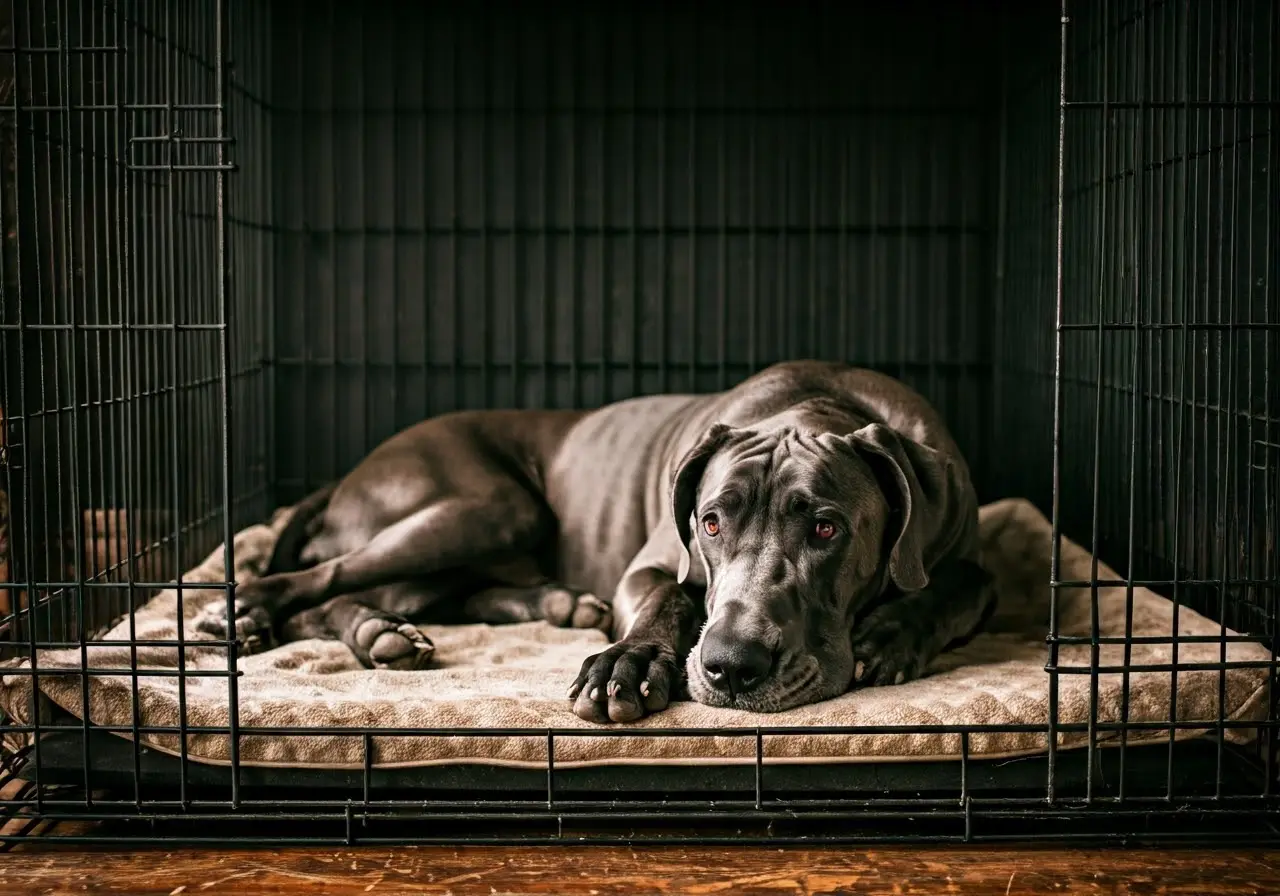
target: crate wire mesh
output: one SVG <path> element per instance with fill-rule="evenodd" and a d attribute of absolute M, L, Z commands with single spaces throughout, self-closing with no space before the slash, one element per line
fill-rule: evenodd
<path fill-rule="evenodd" d="M 585 406 L 652 391 L 720 388 L 779 358 L 846 358 L 905 378 L 939 405 L 973 462 L 983 498 L 1025 494 L 1126 577 L 1218 620 L 1226 626 L 1275 645 L 1280 422 L 1276 365 L 1278 11 L 1261 0 L 1084 0 L 940 11 L 928 3 L 844 10 L 860 19 L 857 53 L 827 7 L 735 15 L 660 7 L 551 16 L 494 5 L 468 12 L 400 5 L 182 0 L 17 0 L 0 3 L 3 148 L 3 486 L 12 508 L 0 645 L 6 658 L 53 646 L 78 646 L 241 527 L 347 469 L 381 438 L 425 415 L 463 406 Z M 302 771 L 284 780 L 251 768 L 212 769 L 179 757 L 175 774 L 137 744 L 141 720 L 102 740 L 103 725 L 56 720 L 0 729 L 35 742 L 7 755 L 0 782 L 5 844 L 63 820 L 110 822 L 80 838 L 340 842 L 650 838 L 720 841 L 1237 837 L 1273 831 L 1276 732 L 1273 708 L 1253 750 L 1230 748 L 1222 736 L 1139 751 L 1123 744 L 1136 725 L 1090 721 L 1083 763 L 1053 748 L 1065 725 L 1050 717 L 1048 757 L 1001 768 L 970 758 L 970 735 L 1003 726 L 956 727 L 962 758 L 925 770 L 874 768 L 827 781 L 800 780 L 764 763 L 764 742 L 788 729 L 716 730 L 755 742 L 755 764 L 653 786 L 617 773 L 556 769 L 556 743 L 607 731 L 379 731 L 409 737 L 533 737 L 547 743 L 541 784 L 489 774 L 486 788 L 443 782 L 409 796 L 375 761 L 369 732 L 346 732 L 363 744 L 364 768 L 317 789 Z M 1138 672 L 1124 667 L 1085 666 L 1059 664 L 1056 615 L 1046 652 L 1051 714 L 1059 676 Z M 80 769 L 58 769 L 52 744 L 72 735 Z M 305 730 L 240 730 L 231 735 L 304 736 Z M 115 775 L 100 773 L 91 758 L 119 755 Z M 973 44 L 950 39 L 979 24 Z"/>
<path fill-rule="evenodd" d="M 1277 491 L 1275 443 L 1279 393 L 1273 371 L 1277 360 L 1275 128 L 1279 16 L 1269 4 L 1108 3 L 1083 5 L 1072 17 L 1065 85 L 1065 143 L 1060 178 L 1062 201 L 1056 355 L 1054 508 L 1057 525 L 1088 534 L 1094 556 L 1113 557 L 1129 572 L 1123 582 L 1057 582 L 1055 587 L 1122 585 L 1129 591 L 1131 624 L 1133 586 L 1158 588 L 1174 601 L 1174 627 L 1183 605 L 1220 620 L 1221 668 L 1227 670 L 1227 627 L 1275 642 Z M 1144 671 L 1126 657 L 1122 669 L 1098 665 L 1097 636 L 1090 667 L 1056 667 L 1061 674 L 1122 673 Z M 1268 783 L 1274 778 L 1275 731 L 1262 737 Z M 1090 739 L 1110 727 L 1123 740 L 1135 729 L 1124 718 L 1114 725 L 1094 724 Z M 1050 636 L 1050 669 L 1055 667 L 1058 645 L 1072 641 L 1055 635 Z M 1188 638 L 1169 634 L 1172 663 Z M 1092 455 L 1080 444 L 1086 433 L 1092 442 Z M 1119 794 L 1125 786 L 1122 750 Z"/>

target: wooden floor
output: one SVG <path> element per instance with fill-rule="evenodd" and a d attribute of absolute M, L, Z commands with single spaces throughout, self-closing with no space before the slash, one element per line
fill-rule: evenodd
<path fill-rule="evenodd" d="M 1021 850 L 972 847 L 944 849 L 806 849 L 625 847 L 421 848 L 318 850 L 120 850 L 47 849 L 28 847 L 0 856 L 0 895 L 127 893 L 173 896 L 205 894 L 381 894 L 385 893 L 518 894 L 609 896 L 616 894 L 818 894 L 835 893 L 1021 896 L 1032 894 L 1183 894 L 1190 896 L 1280 895 L 1280 850 Z"/>

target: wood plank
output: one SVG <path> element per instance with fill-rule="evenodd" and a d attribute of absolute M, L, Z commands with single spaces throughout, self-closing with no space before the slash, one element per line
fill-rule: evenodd
<path fill-rule="evenodd" d="M 1038 896 L 1042 894 L 1176 894 L 1180 896 L 1227 896 L 1280 893 L 1280 850 L 1161 850 L 993 849 L 984 847 L 863 849 L 612 847 L 355 848 L 351 849 L 52 851 L 33 846 L 0 856 L 0 895 L 128 893 L 174 896 L 233 892 L 283 896 L 287 894 L 453 893 L 610 896 L 641 893 L 742 894 L 798 894 L 850 892 L 907 896 L 959 893 L 980 896 Z"/>

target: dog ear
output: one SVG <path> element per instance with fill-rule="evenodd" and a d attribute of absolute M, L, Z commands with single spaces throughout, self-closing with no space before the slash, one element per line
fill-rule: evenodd
<path fill-rule="evenodd" d="M 687 452 L 676 466 L 671 489 L 671 504 L 681 548 L 681 554 L 676 582 L 682 583 L 687 579 L 691 565 L 690 545 L 692 533 L 689 521 L 694 511 L 699 485 L 708 462 L 723 447 L 740 436 L 739 432 L 728 425 L 717 423 L 709 428 L 698 443 Z"/>
<path fill-rule="evenodd" d="M 932 560 L 926 554 L 957 505 L 959 485 L 953 460 L 942 453 L 900 434 L 889 427 L 874 422 L 858 430 L 847 437 L 853 447 L 869 457 L 872 465 L 888 472 L 893 483 L 885 492 L 891 508 L 900 519 L 895 541 L 889 555 L 889 573 L 894 584 L 904 593 L 923 590 L 930 582 L 927 572 Z"/>

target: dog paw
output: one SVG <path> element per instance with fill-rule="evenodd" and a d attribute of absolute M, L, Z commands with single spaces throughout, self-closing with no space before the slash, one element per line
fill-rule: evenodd
<path fill-rule="evenodd" d="M 854 685 L 864 687 L 902 684 L 922 677 L 935 652 L 931 644 L 932 638 L 917 626 L 887 619 L 869 626 L 863 626 L 853 638 Z"/>
<path fill-rule="evenodd" d="M 574 701 L 573 710 L 582 719 L 593 722 L 628 722 L 667 708 L 680 682 L 680 671 L 673 650 L 655 643 L 622 641 L 586 659 L 568 693 L 568 698 Z"/>
<path fill-rule="evenodd" d="M 612 620 L 610 606 L 592 594 L 557 585 L 546 587 L 540 599 L 540 609 L 544 620 L 556 627 L 582 629 L 597 629 L 607 633 L 610 629 Z"/>
<path fill-rule="evenodd" d="M 407 622 L 380 617 L 365 620 L 356 631 L 355 640 L 358 647 L 357 653 L 366 653 L 368 665 L 373 668 L 401 671 L 411 671 L 422 668 L 429 663 L 435 649 L 433 643 L 415 627 Z"/>
<path fill-rule="evenodd" d="M 267 610 L 258 604 L 237 598 L 233 606 L 234 618 L 229 621 L 225 602 L 216 600 L 203 608 L 194 621 L 194 626 L 197 631 L 218 639 L 234 639 L 240 642 L 247 653 L 254 653 L 269 648 L 272 644 L 272 620 Z"/>

